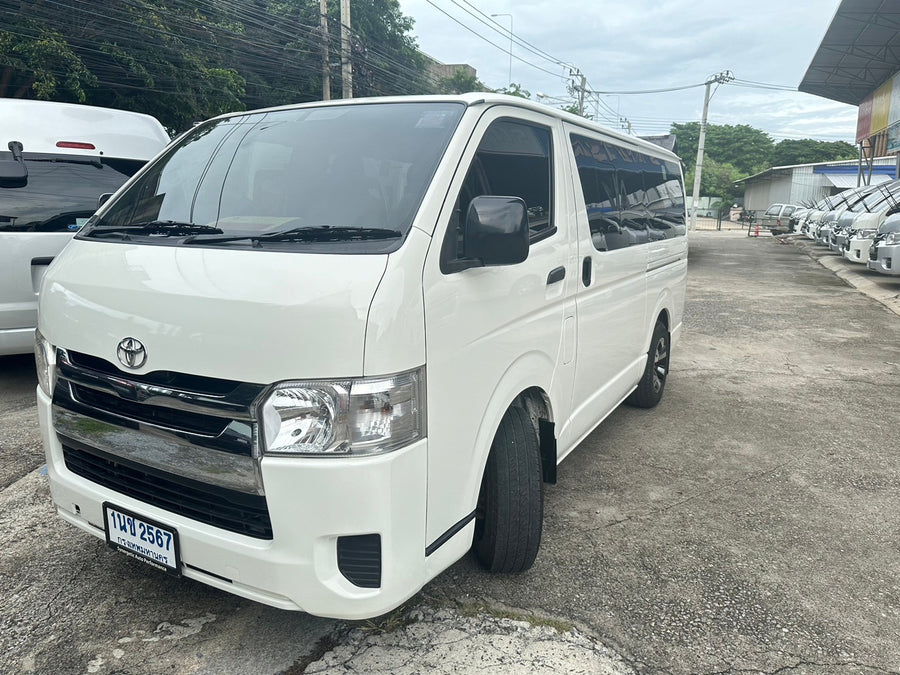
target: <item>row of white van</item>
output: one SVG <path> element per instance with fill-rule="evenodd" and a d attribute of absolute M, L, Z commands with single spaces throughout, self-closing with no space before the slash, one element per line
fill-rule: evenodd
<path fill-rule="evenodd" d="M 792 216 L 792 231 L 799 232 L 852 263 L 866 265 L 868 269 L 887 275 L 900 276 L 900 179 L 876 185 L 862 186 L 822 200 L 811 208 L 796 209 Z"/>
<path fill-rule="evenodd" d="M 172 143 L 126 182 L 77 232 L 41 280 L 35 354 L 39 384 L 37 398 L 52 497 L 61 518 L 159 569 L 277 607 L 345 618 L 372 617 L 394 608 L 470 550 L 490 571 L 517 572 L 530 568 L 541 544 L 543 484 L 556 482 L 556 466 L 621 402 L 652 408 L 661 399 L 684 312 L 687 254 L 681 160 L 670 152 L 581 118 L 515 97 L 473 93 L 465 96 L 367 99 L 318 103 L 225 115 L 199 125 Z M 100 172 L 108 154 L 79 161 Z"/>

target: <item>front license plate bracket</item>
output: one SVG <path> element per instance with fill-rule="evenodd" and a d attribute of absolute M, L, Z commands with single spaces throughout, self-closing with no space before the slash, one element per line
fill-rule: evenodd
<path fill-rule="evenodd" d="M 108 502 L 103 502 L 104 527 L 107 544 L 112 548 L 174 576 L 181 576 L 181 565 L 178 533 L 176 529 Z"/>

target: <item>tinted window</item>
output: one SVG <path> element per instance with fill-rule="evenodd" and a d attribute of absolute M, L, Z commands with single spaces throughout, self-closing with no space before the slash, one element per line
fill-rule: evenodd
<path fill-rule="evenodd" d="M 777 216 L 781 209 L 781 205 L 776 205 L 770 206 L 768 210 L 766 211 L 764 215 L 773 216 Z"/>
<path fill-rule="evenodd" d="M 348 105 L 248 114 L 210 122 L 189 134 L 160 160 L 136 184 L 103 215 L 103 226 L 124 227 L 158 219 L 217 227 L 227 236 L 262 235 L 300 227 L 312 228 L 386 230 L 408 232 L 425 191 L 465 107 L 460 104 L 410 103 Z M 291 248 L 334 245 L 334 241 L 293 241 L 264 244 Z M 366 234 L 362 232 L 355 243 L 365 245 Z M 383 249 L 386 239 L 371 235 Z"/>
<path fill-rule="evenodd" d="M 477 196 L 513 196 L 521 198 L 526 203 L 532 242 L 549 236 L 555 231 L 553 222 L 552 155 L 552 132 L 547 128 L 519 121 L 503 119 L 494 122 L 488 129 L 481 141 L 458 196 L 446 240 L 450 250 L 444 249 L 445 258 L 458 258 L 463 256 L 463 224 L 470 202 Z"/>
<path fill-rule="evenodd" d="M 78 230 L 95 211 L 101 194 L 114 192 L 144 164 L 139 161 L 86 158 L 23 153 L 28 173 L 27 185 L 19 188 L 0 188 L 0 231 L 66 232 Z M 11 153 L 0 153 L 0 157 L 11 157 Z"/>
<path fill-rule="evenodd" d="M 684 197 L 679 165 L 609 143 L 572 134 L 571 141 L 578 171 L 593 244 L 599 251 L 608 251 L 685 234 Z"/>

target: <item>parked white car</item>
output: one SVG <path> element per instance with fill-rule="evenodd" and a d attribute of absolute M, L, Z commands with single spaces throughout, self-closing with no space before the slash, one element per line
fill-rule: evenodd
<path fill-rule="evenodd" d="M 868 268 L 883 274 L 894 276 L 900 276 L 900 213 L 888 217 L 879 228 L 870 248 L 867 264 Z"/>
<path fill-rule="evenodd" d="M 41 280 L 50 263 L 96 210 L 100 195 L 113 192 L 168 143 L 169 137 L 160 123 L 151 116 L 116 110 L 62 103 L 2 98 L 0 102 L 0 355 L 32 352 L 37 321 L 37 294 Z"/>

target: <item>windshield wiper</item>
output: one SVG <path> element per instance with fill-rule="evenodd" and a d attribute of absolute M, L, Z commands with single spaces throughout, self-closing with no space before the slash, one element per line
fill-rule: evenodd
<path fill-rule="evenodd" d="M 402 237 L 402 231 L 368 227 L 305 226 L 258 235 L 238 235 L 208 236 L 201 234 L 187 237 L 182 244 L 216 244 L 247 240 L 251 241 L 256 246 L 265 242 L 319 242 L 342 241 L 356 241 L 380 239 L 390 239 Z"/>
<path fill-rule="evenodd" d="M 125 225 L 113 225 L 109 226 L 100 224 L 90 229 L 85 236 L 95 236 L 100 237 L 108 234 L 118 236 L 123 239 L 128 239 L 131 234 L 143 235 L 186 236 L 202 234 L 208 234 L 212 235 L 223 234 L 222 230 L 216 226 L 188 223 L 170 220 L 155 220 Z"/>

